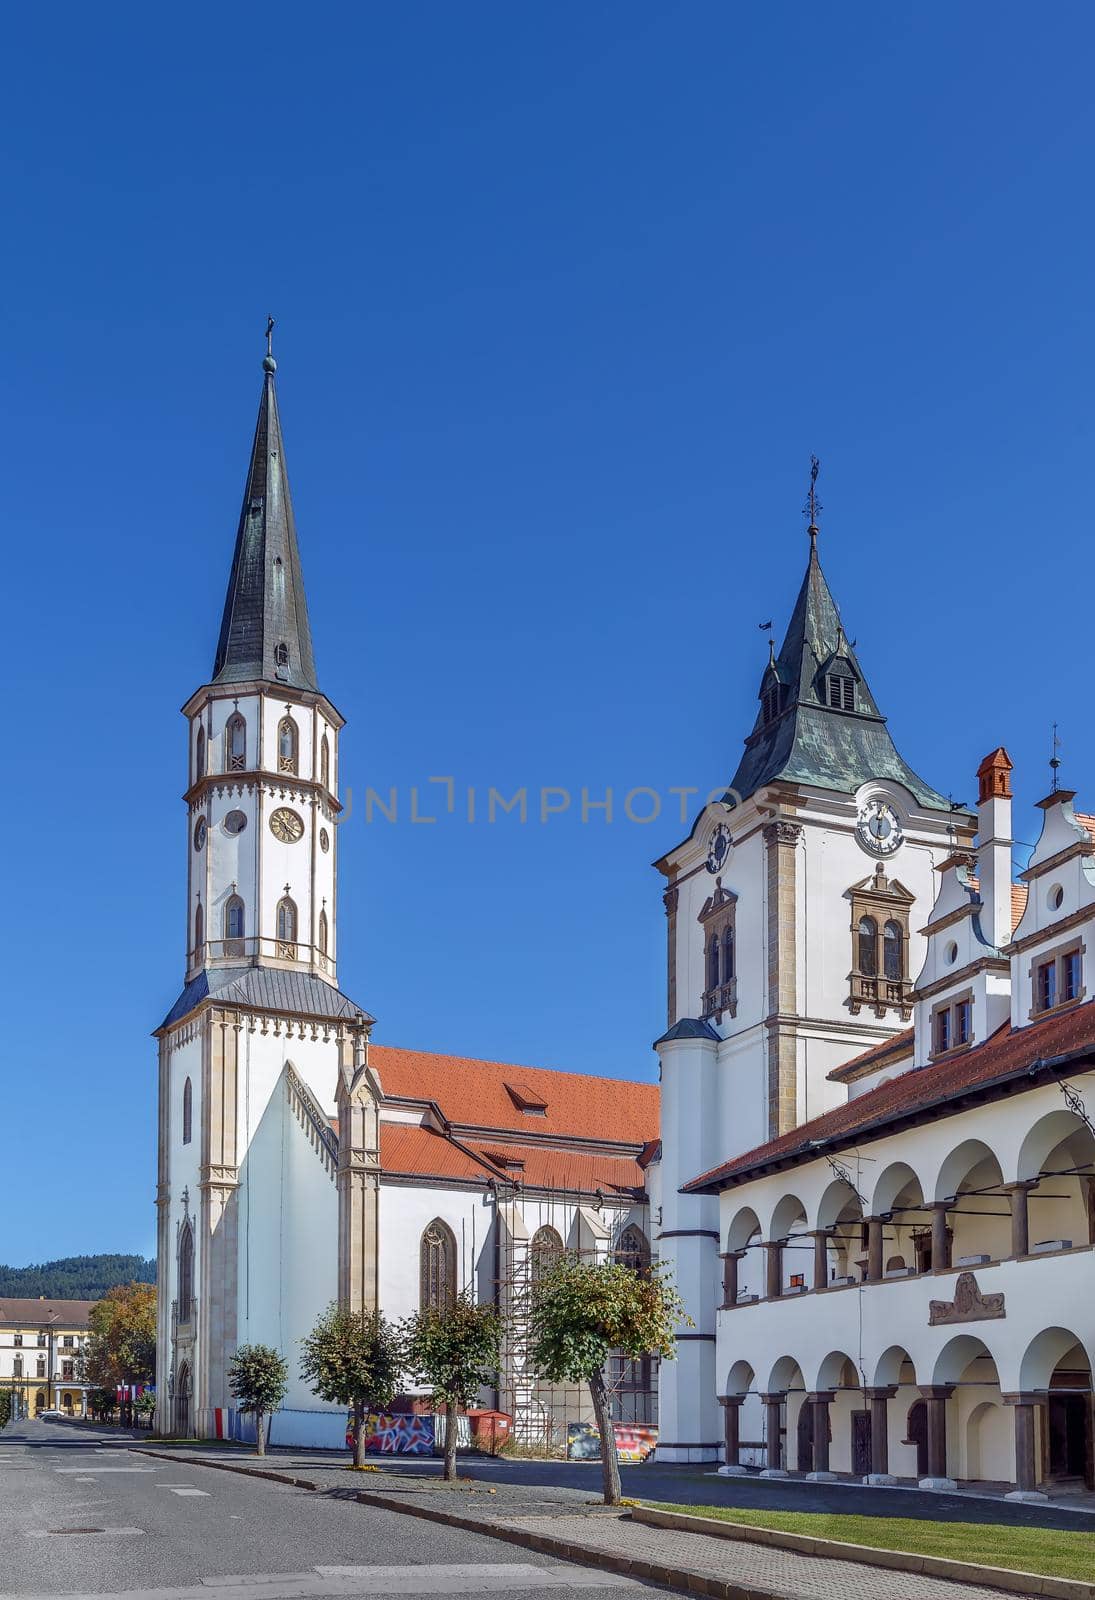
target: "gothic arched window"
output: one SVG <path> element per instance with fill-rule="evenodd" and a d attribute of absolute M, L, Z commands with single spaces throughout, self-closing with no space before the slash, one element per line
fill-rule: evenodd
<path fill-rule="evenodd" d="M 614 1253 L 617 1262 L 644 1273 L 649 1270 L 651 1259 L 650 1246 L 642 1229 L 630 1224 L 621 1234 Z"/>
<path fill-rule="evenodd" d="M 452 1306 L 456 1297 L 456 1241 L 451 1229 L 441 1219 L 434 1219 L 422 1234 L 420 1250 L 421 1279 L 420 1306 L 422 1310 L 445 1310 Z"/>
<path fill-rule="evenodd" d="M 278 768 L 279 772 L 295 774 L 298 770 L 298 730 L 292 716 L 286 715 L 278 724 Z"/>
<path fill-rule="evenodd" d="M 189 1221 L 185 1221 L 179 1239 L 177 1313 L 179 1322 L 186 1322 L 190 1320 L 193 1307 L 193 1280 L 194 1252 L 193 1235 Z"/>
<path fill-rule="evenodd" d="M 287 896 L 278 901 L 276 912 L 277 939 L 279 946 L 279 955 L 293 959 L 296 955 L 297 927 L 297 908 L 293 900 Z"/>
<path fill-rule="evenodd" d="M 196 958 L 200 961 L 204 956 L 204 912 L 200 901 L 195 909 L 194 924 L 194 950 Z"/>
<path fill-rule="evenodd" d="M 871 917 L 862 917 L 858 926 L 859 958 L 859 970 L 865 976 L 878 976 L 878 933 L 876 921 Z"/>
<path fill-rule="evenodd" d="M 532 1279 L 534 1283 L 538 1282 L 556 1258 L 562 1254 L 564 1249 L 562 1238 L 555 1228 L 546 1225 L 537 1230 L 532 1239 L 530 1250 L 530 1262 Z"/>
<path fill-rule="evenodd" d="M 320 780 L 323 787 L 330 790 L 330 746 L 328 738 L 325 733 L 321 742 L 320 765 Z"/>
<path fill-rule="evenodd" d="M 903 930 L 897 922 L 890 920 L 884 924 L 884 975 L 887 980 L 898 982 L 904 978 L 903 944 Z"/>
<path fill-rule="evenodd" d="M 275 665 L 279 672 L 283 672 L 287 670 L 289 665 L 289 648 L 286 642 L 280 642 L 276 645 L 274 655 Z"/>
<path fill-rule="evenodd" d="M 237 711 L 229 717 L 225 730 L 226 759 L 225 766 L 226 771 L 243 771 L 246 767 L 246 724 L 242 715 Z"/>
<path fill-rule="evenodd" d="M 188 1076 L 184 1084 L 182 1102 L 182 1144 L 190 1144 L 192 1137 L 192 1081 Z"/>
<path fill-rule="evenodd" d="M 323 956 L 327 956 L 328 952 L 329 930 L 327 914 L 325 910 L 321 910 L 318 925 L 318 943 L 320 952 Z"/>
<path fill-rule="evenodd" d="M 242 940 L 245 936 L 245 912 L 244 903 L 241 897 L 237 895 L 232 895 L 225 904 L 225 940 Z"/>
<path fill-rule="evenodd" d="M 206 735 L 203 727 L 199 726 L 197 734 L 195 764 L 196 776 L 197 780 L 204 778 L 206 771 Z"/>

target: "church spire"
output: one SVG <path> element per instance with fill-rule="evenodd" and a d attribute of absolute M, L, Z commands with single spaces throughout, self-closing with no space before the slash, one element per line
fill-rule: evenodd
<path fill-rule="evenodd" d="M 730 787 L 743 800 L 765 785 L 780 779 L 852 794 L 867 780 L 887 778 L 903 784 L 923 806 L 951 811 L 951 803 L 917 776 L 899 755 L 856 657 L 854 642 L 848 639 L 818 556 L 817 457 L 812 458 L 809 498 L 805 507 L 810 543 L 807 567 L 783 642 L 774 660 L 770 659 L 760 682 L 760 710 Z"/>
<path fill-rule="evenodd" d="M 262 391 L 212 678 L 220 684 L 255 680 L 282 683 L 304 690 L 317 690 L 311 636 L 275 388 L 276 363 L 272 351 L 273 318 L 268 319 Z"/>

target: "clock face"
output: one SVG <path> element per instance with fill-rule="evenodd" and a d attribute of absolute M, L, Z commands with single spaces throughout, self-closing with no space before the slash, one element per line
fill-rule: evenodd
<path fill-rule="evenodd" d="M 224 818 L 224 829 L 230 834 L 238 834 L 243 831 L 247 824 L 246 814 L 239 810 L 230 810 Z"/>
<path fill-rule="evenodd" d="M 872 853 L 879 856 L 888 856 L 894 854 L 904 841 L 899 818 L 893 807 L 884 800 L 874 799 L 868 802 L 861 812 L 857 824 L 857 834 L 862 845 Z"/>
<path fill-rule="evenodd" d="M 203 848 L 206 841 L 207 829 L 207 824 L 205 816 L 200 816 L 197 821 L 194 828 L 194 846 L 195 850 L 199 851 Z"/>
<path fill-rule="evenodd" d="M 275 837 L 282 842 L 297 842 L 304 834 L 304 824 L 302 819 L 292 808 L 280 807 L 273 811 L 270 818 L 270 828 Z"/>
<path fill-rule="evenodd" d="M 721 870 L 728 856 L 732 841 L 732 837 L 728 828 L 724 823 L 720 823 L 712 835 L 706 860 L 706 869 L 713 875 Z"/>
<path fill-rule="evenodd" d="M 321 849 L 324 853 L 328 853 L 330 846 L 330 840 L 328 832 L 326 828 L 321 828 L 319 836 L 319 841 Z"/>

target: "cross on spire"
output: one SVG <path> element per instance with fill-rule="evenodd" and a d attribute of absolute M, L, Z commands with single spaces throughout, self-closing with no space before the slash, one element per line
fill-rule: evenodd
<path fill-rule="evenodd" d="M 1052 774 L 1052 792 L 1057 794 L 1059 787 L 1059 770 L 1061 763 L 1059 752 L 1062 746 L 1058 734 L 1058 725 L 1055 721 L 1052 725 L 1052 751 L 1049 763 Z"/>
<path fill-rule="evenodd" d="M 812 543 L 816 543 L 818 531 L 817 517 L 822 508 L 821 502 L 817 499 L 816 484 L 820 465 L 819 458 L 815 455 L 811 455 L 810 481 L 807 501 L 803 508 L 803 514 L 808 516 L 808 530 Z"/>

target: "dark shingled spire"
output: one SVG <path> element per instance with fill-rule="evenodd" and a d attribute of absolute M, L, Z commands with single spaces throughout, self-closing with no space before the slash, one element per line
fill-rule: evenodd
<path fill-rule="evenodd" d="M 213 682 L 220 684 L 256 680 L 283 683 L 299 689 L 317 690 L 311 636 L 274 383 L 276 364 L 268 349 L 257 422 L 213 672 Z"/>
<path fill-rule="evenodd" d="M 951 802 L 923 782 L 902 759 L 895 746 L 845 633 L 817 554 L 817 528 L 812 524 L 808 567 L 777 659 L 766 667 L 760 686 L 761 709 L 730 787 L 743 799 L 777 778 L 852 794 L 870 779 L 890 779 L 905 786 L 922 806 L 951 812 Z M 830 674 L 853 681 L 852 706 L 830 706 L 827 687 Z"/>

